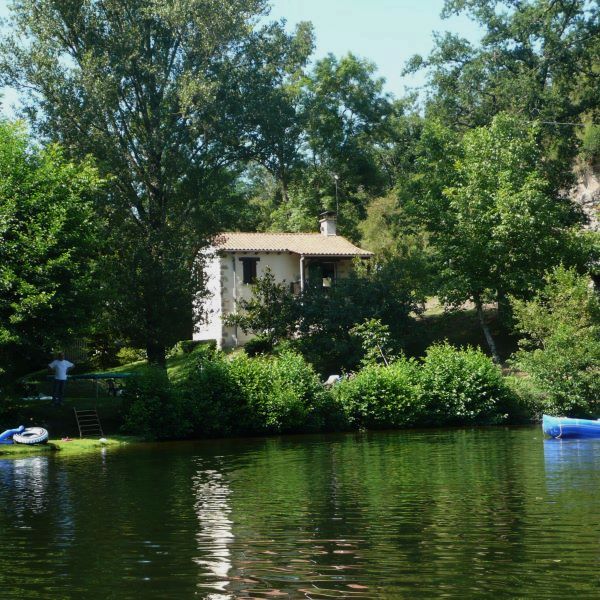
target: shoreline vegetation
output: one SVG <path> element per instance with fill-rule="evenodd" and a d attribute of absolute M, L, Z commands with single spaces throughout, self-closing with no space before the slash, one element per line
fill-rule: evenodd
<path fill-rule="evenodd" d="M 340 380 L 329 386 L 323 383 L 328 377 L 294 345 L 294 340 L 281 340 L 266 347 L 257 342 L 227 354 L 209 343 L 178 343 L 169 354 L 167 369 L 140 362 L 124 364 L 113 371 L 133 374 L 123 381 L 119 396 L 109 397 L 107 388 L 96 398 L 97 388 L 88 384 L 87 398 L 81 381 L 73 380 L 69 385 L 69 400 L 60 408 L 51 407 L 49 400 L 22 400 L 5 407 L 2 418 L 5 425 L 25 424 L 43 426 L 54 436 L 76 436 L 73 408 L 97 407 L 107 435 L 117 432 L 145 440 L 183 440 L 288 434 L 454 426 L 518 424 L 534 421 L 542 412 L 585 418 L 598 416 L 600 341 L 597 322 L 600 315 L 600 299 L 586 278 L 561 267 L 548 276 L 544 288 L 529 302 L 514 301 L 515 330 L 522 334 L 518 347 L 503 366 L 474 346 L 454 346 L 446 340 L 432 342 L 417 359 L 394 349 L 386 326 L 374 319 L 352 329 L 362 345 L 362 358 L 355 372 L 342 372 Z"/>
<path fill-rule="evenodd" d="M 248 356 L 245 352 L 228 355 L 205 346 L 199 346 L 185 356 L 178 358 L 176 367 L 166 371 L 153 367 L 143 367 L 127 382 L 123 398 L 123 431 L 140 435 L 146 439 L 194 439 L 262 435 L 470 425 L 491 425 L 527 422 L 533 413 L 511 389 L 500 368 L 480 351 L 472 348 L 458 349 L 446 344 L 431 345 L 422 361 L 400 357 L 388 364 L 367 364 L 355 373 L 344 375 L 339 382 L 330 387 L 323 386 L 322 378 L 300 354 L 285 348 L 271 355 Z"/>

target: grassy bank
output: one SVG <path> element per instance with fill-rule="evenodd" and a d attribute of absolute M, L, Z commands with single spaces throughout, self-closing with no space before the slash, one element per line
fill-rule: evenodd
<path fill-rule="evenodd" d="M 90 452 L 96 452 L 103 448 L 116 448 L 135 440 L 135 438 L 111 438 L 101 442 L 96 439 L 73 439 L 69 441 L 61 440 L 51 440 L 44 444 L 26 445 L 22 444 L 4 445 L 0 445 L 0 457 L 13 457 L 51 453 L 60 453 L 60 455 L 72 455 Z"/>
<path fill-rule="evenodd" d="M 489 349 L 479 322 L 476 312 L 473 308 L 466 307 L 460 310 L 446 311 L 436 300 L 432 300 L 429 304 L 426 311 L 416 319 L 411 336 L 407 344 L 406 351 L 409 356 L 420 357 L 424 355 L 427 348 L 437 342 L 447 341 L 456 347 L 479 347 L 485 354 L 489 355 Z M 496 310 L 488 307 L 485 311 L 485 317 L 496 343 L 498 352 L 503 362 L 518 349 L 518 336 L 507 331 L 499 322 Z"/>

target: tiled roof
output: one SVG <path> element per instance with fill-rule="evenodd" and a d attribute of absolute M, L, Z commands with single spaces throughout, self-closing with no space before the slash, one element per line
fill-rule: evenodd
<path fill-rule="evenodd" d="M 356 246 L 341 236 L 326 236 L 320 233 L 251 233 L 230 232 L 219 235 L 215 240 L 215 245 L 219 250 L 234 251 L 251 251 L 290 252 L 301 255 L 312 256 L 371 257 L 372 253 Z"/>

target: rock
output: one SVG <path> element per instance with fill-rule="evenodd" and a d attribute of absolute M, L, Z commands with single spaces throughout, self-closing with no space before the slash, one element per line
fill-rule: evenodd
<path fill-rule="evenodd" d="M 584 227 L 589 230 L 600 232 L 600 173 L 597 168 L 588 167 L 579 174 L 578 182 L 571 190 L 569 195 L 574 202 L 579 205 L 589 221 Z"/>

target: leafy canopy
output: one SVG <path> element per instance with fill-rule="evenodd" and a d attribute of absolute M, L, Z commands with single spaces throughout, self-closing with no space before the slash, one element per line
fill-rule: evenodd
<path fill-rule="evenodd" d="M 572 416 L 597 417 L 600 400 L 600 300 L 589 279 L 561 266 L 547 276 L 544 285 L 531 301 L 512 299 L 517 329 L 524 335 L 520 343 L 521 348 L 513 358 L 513 364 L 529 376 L 542 397 L 545 409 Z"/>
<path fill-rule="evenodd" d="M 4 367 L 16 368 L 15 353 L 25 356 L 32 352 L 46 351 L 80 333 L 89 323 L 89 312 L 95 304 L 95 269 L 97 252 L 100 246 L 98 225 L 93 210 L 93 202 L 103 183 L 89 160 L 78 164 L 67 160 L 57 145 L 51 145 L 44 149 L 31 145 L 22 125 L 3 122 L 0 126 L 0 353 Z"/>

